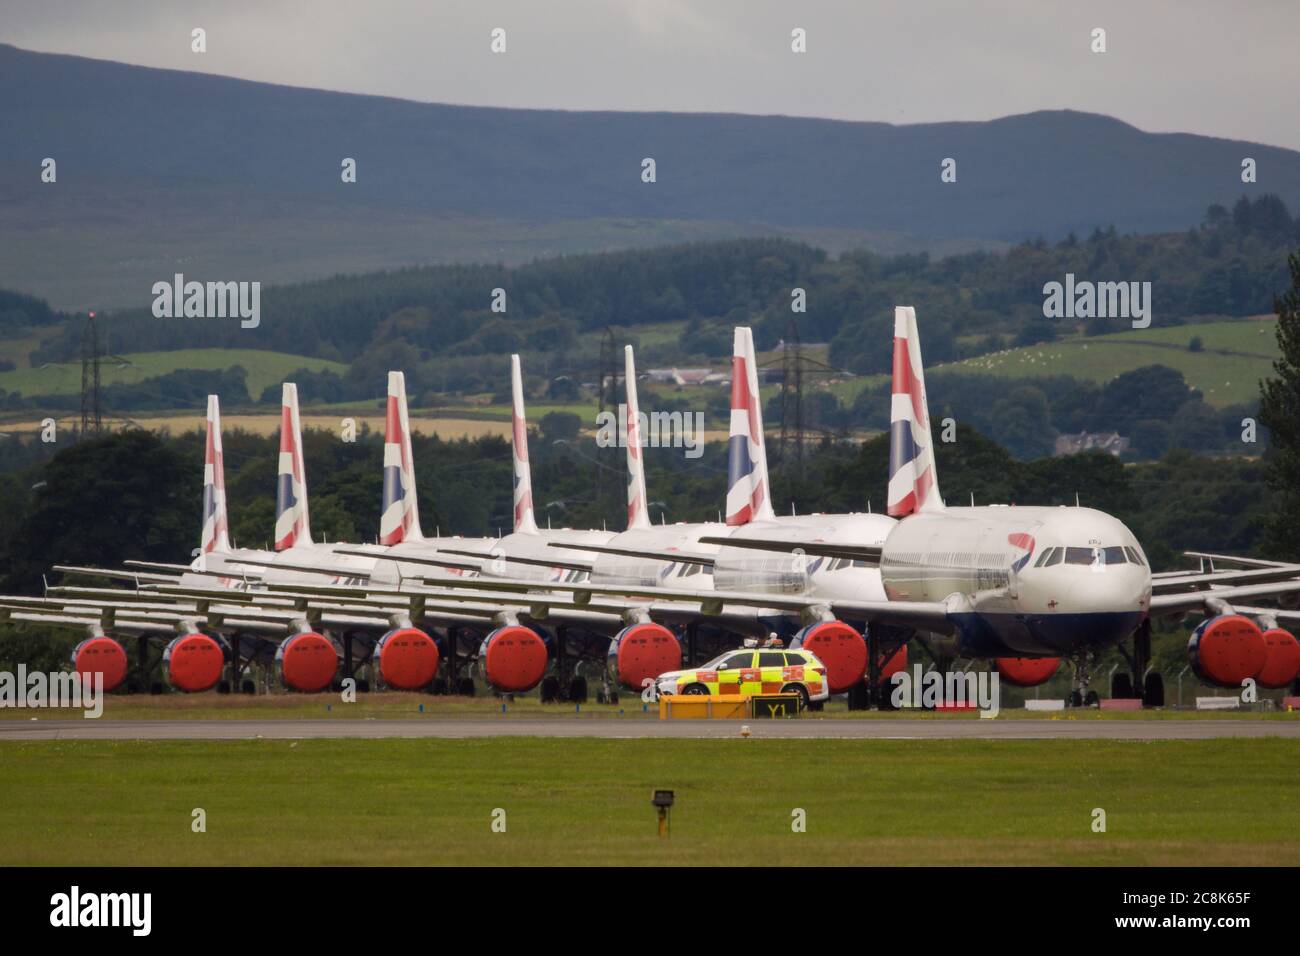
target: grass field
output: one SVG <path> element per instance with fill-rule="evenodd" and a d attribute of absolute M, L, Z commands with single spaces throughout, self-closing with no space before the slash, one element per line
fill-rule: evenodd
<path fill-rule="evenodd" d="M 123 353 L 120 357 L 131 363 L 127 366 L 107 358 L 101 364 L 101 382 L 104 386 L 122 383 L 136 383 L 180 369 L 223 370 L 239 364 L 247 371 L 247 391 L 255 401 L 268 386 L 281 382 L 292 372 L 302 367 L 317 371 L 332 370 L 341 374 L 346 371 L 346 365 L 321 359 L 263 350 L 243 349 L 192 349 L 159 352 Z M 0 391 L 20 391 L 25 396 L 79 393 L 81 385 L 81 363 L 77 361 L 38 368 L 17 368 L 12 371 L 0 373 Z"/>
<path fill-rule="evenodd" d="M 1094 337 L 1071 339 L 1012 350 L 935 367 L 933 375 L 938 376 L 950 371 L 976 372 L 1014 378 L 1065 375 L 1103 383 L 1124 372 L 1156 363 L 1180 370 L 1189 386 L 1202 390 L 1208 403 L 1220 407 L 1258 399 L 1260 380 L 1272 374 L 1272 361 L 1276 357 L 1275 318 L 1256 321 L 1219 322 L 1177 326 L 1156 327 Z M 1194 336 L 1202 340 L 1202 350 L 1194 352 L 1187 347 Z"/>
<path fill-rule="evenodd" d="M 1300 806 L 1293 798 L 1300 775 L 1300 742 L 1269 739 L 1155 742 L 636 740 L 494 738 L 470 740 L 331 740 L 216 742 L 49 742 L 4 744 L 0 793 L 0 865 L 211 864 L 713 864 L 979 864 L 1294 865 L 1300 862 Z M 658 839 L 650 792 L 664 787 L 676 790 L 670 839 Z M 1093 808 L 1106 810 L 1106 833 L 1092 833 Z M 206 833 L 190 831 L 195 807 L 206 812 Z M 794 809 L 806 812 L 806 833 L 792 832 Z M 496 809 L 505 811 L 506 833 L 491 831 Z"/>

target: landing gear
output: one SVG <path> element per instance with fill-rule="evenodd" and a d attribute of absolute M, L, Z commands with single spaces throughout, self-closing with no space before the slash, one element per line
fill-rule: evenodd
<path fill-rule="evenodd" d="M 554 703 L 558 700 L 559 692 L 559 680 L 554 676 L 546 676 L 542 681 L 540 687 L 540 700 L 542 704 L 550 703 Z"/>
<path fill-rule="evenodd" d="M 857 710 L 867 710 L 870 706 L 870 700 L 867 686 L 864 682 L 860 682 L 848 690 L 847 699 L 848 709 L 852 711 Z"/>
<path fill-rule="evenodd" d="M 472 678 L 460 678 L 456 684 L 456 691 L 458 695 L 470 697 L 475 696 L 475 685 Z"/>
<path fill-rule="evenodd" d="M 1096 703 L 1097 697 L 1096 693 L 1089 690 L 1092 669 L 1095 662 L 1092 652 L 1085 651 L 1073 660 L 1074 671 L 1071 690 L 1068 701 L 1070 707 L 1091 706 Z"/>
<path fill-rule="evenodd" d="M 1096 691 L 1089 690 L 1084 694 L 1083 701 L 1083 705 L 1086 707 L 1099 707 L 1099 696 Z"/>
<path fill-rule="evenodd" d="M 1146 707 L 1163 707 L 1165 703 L 1164 682 L 1161 674 L 1154 671 L 1146 675 L 1144 683 L 1143 702 Z"/>
<path fill-rule="evenodd" d="M 1111 686 L 1111 697 L 1114 699 L 1127 699 L 1133 697 L 1133 685 L 1131 675 L 1125 672 L 1117 672 L 1112 675 Z"/>
<path fill-rule="evenodd" d="M 588 699 L 588 689 L 586 679 L 581 677 L 575 677 L 569 682 L 568 689 L 568 701 L 576 703 L 585 703 Z"/>

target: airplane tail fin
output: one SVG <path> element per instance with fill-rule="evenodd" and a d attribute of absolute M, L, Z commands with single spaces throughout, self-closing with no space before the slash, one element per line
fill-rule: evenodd
<path fill-rule="evenodd" d="M 754 520 L 767 520 L 773 517 L 764 440 L 761 408 L 752 335 L 749 328 L 737 327 L 735 331 L 732 368 L 731 416 L 728 451 L 728 479 L 726 505 L 726 524 L 735 526 L 746 524 Z"/>
<path fill-rule="evenodd" d="M 224 472 L 218 395 L 208 395 L 204 471 L 203 508 L 203 522 L 201 536 L 201 553 L 230 552 L 224 480 Z"/>
<path fill-rule="evenodd" d="M 942 510 L 930 425 L 919 339 L 914 307 L 896 307 L 891 399 L 888 515 L 900 517 L 919 511 Z"/>
<path fill-rule="evenodd" d="M 511 355 L 512 393 L 512 424 L 514 472 L 513 502 L 514 508 L 514 531 L 524 533 L 537 533 L 538 529 L 535 521 L 528 450 L 527 434 L 519 356 Z"/>
<path fill-rule="evenodd" d="M 409 416 L 403 372 L 389 371 L 384 452 L 384 472 L 380 535 L 380 544 L 391 545 L 410 540 L 421 540 L 423 536 L 420 529 L 411 445 Z"/>
<path fill-rule="evenodd" d="M 277 489 L 277 506 L 275 530 L 275 547 L 277 551 L 312 543 L 309 520 L 305 472 L 296 384 L 284 383 L 282 394 L 281 434 Z"/>
<path fill-rule="evenodd" d="M 628 498 L 627 527 L 641 529 L 650 527 L 643 463 L 642 444 L 633 347 L 628 345 L 625 350 L 626 424 L 626 434 L 625 438 L 628 474 Z"/>

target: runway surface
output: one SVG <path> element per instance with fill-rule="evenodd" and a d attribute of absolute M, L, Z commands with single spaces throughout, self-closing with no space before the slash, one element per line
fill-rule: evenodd
<path fill-rule="evenodd" d="M 0 740 L 216 740 L 339 738 L 481 738 L 498 736 L 628 738 L 737 738 L 746 724 L 753 738 L 888 739 L 1109 739 L 1153 740 L 1275 736 L 1300 739 L 1300 720 L 927 720 L 823 719 L 724 721 L 723 720 L 517 719 L 210 720 L 190 719 L 156 720 L 0 720 Z"/>

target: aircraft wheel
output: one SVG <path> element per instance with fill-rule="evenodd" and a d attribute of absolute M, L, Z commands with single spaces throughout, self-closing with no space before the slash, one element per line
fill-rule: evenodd
<path fill-rule="evenodd" d="M 222 680 L 218 682 L 217 688 L 217 693 L 223 695 L 231 693 L 231 683 L 227 680 Z"/>
<path fill-rule="evenodd" d="M 570 681 L 568 689 L 568 701 L 578 703 L 585 703 L 588 699 L 588 689 L 586 679 L 577 677 Z"/>
<path fill-rule="evenodd" d="M 464 696 L 471 697 L 475 696 L 476 688 L 472 678 L 461 678 L 457 683 L 457 694 Z"/>
<path fill-rule="evenodd" d="M 870 702 L 865 683 L 859 683 L 848 690 L 848 710 L 867 710 Z"/>
<path fill-rule="evenodd" d="M 557 678 L 553 676 L 547 676 L 542 681 L 540 687 L 540 697 L 541 703 L 553 703 L 557 701 L 559 690 L 559 682 Z"/>
<path fill-rule="evenodd" d="M 1121 671 L 1114 674 L 1111 681 L 1111 697 L 1115 699 L 1127 699 L 1133 697 L 1133 688 L 1131 675 L 1126 672 Z"/>
<path fill-rule="evenodd" d="M 1084 707 L 1094 707 L 1099 706 L 1099 696 L 1094 690 L 1088 690 L 1084 697 Z"/>
<path fill-rule="evenodd" d="M 433 680 L 428 691 L 433 695 L 439 696 L 448 694 L 448 680 L 441 678 Z"/>
<path fill-rule="evenodd" d="M 1163 676 L 1157 672 L 1151 672 L 1146 677 L 1144 683 L 1143 704 L 1147 707 L 1163 707 L 1165 703 Z"/>

